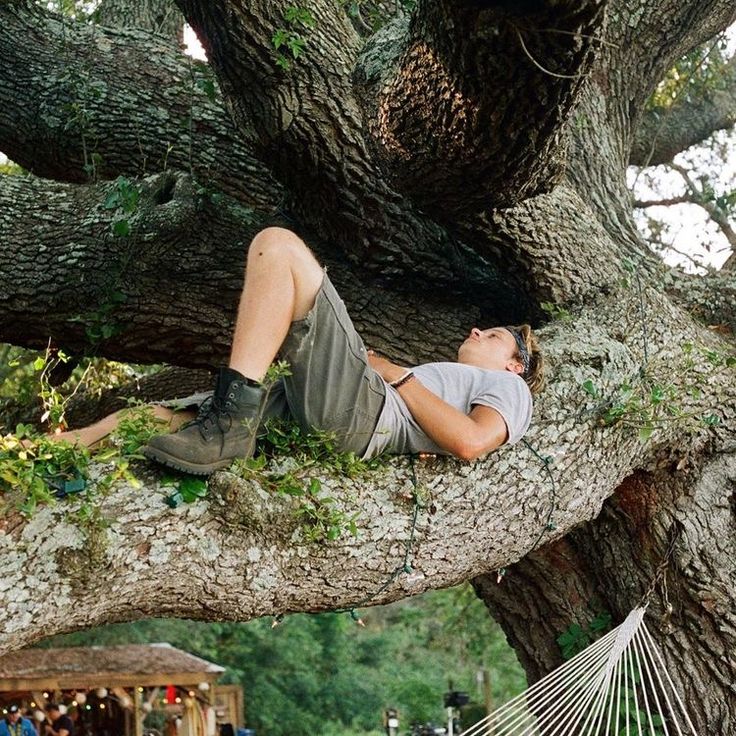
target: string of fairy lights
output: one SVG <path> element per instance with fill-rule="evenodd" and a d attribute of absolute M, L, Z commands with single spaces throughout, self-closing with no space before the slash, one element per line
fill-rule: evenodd
<path fill-rule="evenodd" d="M 411 574 L 414 568 L 411 563 L 419 514 L 426 506 L 421 503 L 416 468 L 416 460 L 436 456 L 423 453 L 416 455 L 409 455 L 410 478 L 412 485 L 412 515 L 410 532 L 404 546 L 404 552 L 402 562 L 396 566 L 381 585 L 354 606 L 343 608 L 334 609 L 329 613 L 346 614 L 360 626 L 364 627 L 365 623 L 359 614 L 358 609 L 369 605 L 394 583 L 402 574 Z M 550 483 L 550 503 L 543 526 L 528 553 L 533 552 L 540 544 L 545 534 L 558 528 L 552 519 L 557 508 L 557 489 L 550 466 L 553 460 L 552 456 L 543 456 L 524 438 L 523 443 L 533 454 L 539 460 Z M 285 614 L 277 614 L 272 621 L 272 628 L 276 628 L 284 619 Z M 506 572 L 506 568 L 500 568 L 497 572 L 497 582 L 501 583 Z"/>
<path fill-rule="evenodd" d="M 135 696 L 127 691 L 131 688 L 116 687 L 111 690 L 105 687 L 98 687 L 87 690 L 83 689 L 74 689 L 66 691 L 36 693 L 28 703 L 32 718 L 40 723 L 47 719 L 45 709 L 49 703 L 55 702 L 63 716 L 73 709 L 93 715 L 95 711 L 101 714 L 112 711 L 116 705 L 121 710 L 134 710 Z M 140 709 L 144 717 L 158 708 L 173 706 L 191 707 L 197 702 L 208 703 L 207 694 L 211 685 L 207 682 L 201 682 L 194 689 L 177 685 L 140 687 L 133 688 L 141 698 Z M 4 715 L 8 714 L 8 707 L 4 706 L 0 711 Z M 42 695 L 45 702 L 41 703 L 37 702 L 38 695 Z"/>

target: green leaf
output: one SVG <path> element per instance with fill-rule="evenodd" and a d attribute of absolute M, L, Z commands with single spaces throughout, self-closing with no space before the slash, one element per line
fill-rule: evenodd
<path fill-rule="evenodd" d="M 179 492 L 184 502 L 191 503 L 206 496 L 207 490 L 207 481 L 201 478 L 192 476 L 187 476 L 180 481 L 179 488 Z"/>
<path fill-rule="evenodd" d="M 665 396 L 664 389 L 660 386 L 656 385 L 652 387 L 651 392 L 650 398 L 652 403 L 656 405 L 660 403 L 664 400 Z"/>
<path fill-rule="evenodd" d="M 121 200 L 120 193 L 115 189 L 108 194 L 103 205 L 105 209 L 115 209 L 121 204 Z"/>
<path fill-rule="evenodd" d="M 205 94 L 211 101 L 214 101 L 216 97 L 216 88 L 214 82 L 210 79 L 201 79 L 197 81 L 197 85 Z"/>
<path fill-rule="evenodd" d="M 654 427 L 650 425 L 640 427 L 639 432 L 639 438 L 642 442 L 649 440 L 654 431 Z"/>
<path fill-rule="evenodd" d="M 272 37 L 272 44 L 277 51 L 281 46 L 286 44 L 289 36 L 289 32 L 284 29 L 278 29 Z"/>
<path fill-rule="evenodd" d="M 587 380 L 583 382 L 582 386 L 585 391 L 593 397 L 596 398 L 599 396 L 598 390 L 591 379 L 587 379 Z"/>
<path fill-rule="evenodd" d="M 118 236 L 128 236 L 130 233 L 130 225 L 128 220 L 123 219 L 115 221 L 112 228 L 114 234 Z"/>
<path fill-rule="evenodd" d="M 43 370 L 43 369 L 45 365 L 45 359 L 41 357 L 37 357 L 39 358 L 36 358 L 33 364 L 34 370 Z"/>

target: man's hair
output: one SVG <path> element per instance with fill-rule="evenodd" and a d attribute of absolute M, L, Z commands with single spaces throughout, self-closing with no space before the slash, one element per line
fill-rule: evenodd
<path fill-rule="evenodd" d="M 526 347 L 529 359 L 529 368 L 522 376 L 526 382 L 532 394 L 536 394 L 540 392 L 544 385 L 544 359 L 535 334 L 533 332 L 530 325 L 526 324 L 510 326 L 510 329 L 517 332 Z M 517 347 L 514 357 L 524 363 L 522 357 Z"/>

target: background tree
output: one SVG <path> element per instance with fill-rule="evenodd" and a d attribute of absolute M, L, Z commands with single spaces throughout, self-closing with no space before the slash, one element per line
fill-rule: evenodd
<path fill-rule="evenodd" d="M 638 217 L 651 246 L 660 251 L 671 262 L 699 272 L 710 267 L 733 268 L 734 260 L 731 256 L 736 246 L 734 215 L 736 172 L 733 167 L 734 151 L 733 127 L 736 117 L 736 106 L 734 76 L 736 61 L 731 54 L 734 42 L 733 33 L 724 33 L 681 58 L 658 85 L 648 102 L 640 129 L 647 133 L 638 137 L 630 158 L 630 179 L 633 183 Z M 675 210 L 679 216 L 673 219 L 667 211 Z"/>
<path fill-rule="evenodd" d="M 665 268 L 637 232 L 625 176 L 630 154 L 652 138 L 643 124 L 647 99 L 679 58 L 712 39 L 735 19 L 729 0 L 564 0 L 428 2 L 347 6 L 313 0 L 299 6 L 229 0 L 176 3 L 207 49 L 207 66 L 185 58 L 169 33 L 73 22 L 26 0 L 1 3 L 0 149 L 32 175 L 0 177 L 0 337 L 29 348 L 57 347 L 72 355 L 208 369 L 226 357 L 247 242 L 264 223 L 286 222 L 303 234 L 329 268 L 368 344 L 406 363 L 452 356 L 452 347 L 473 323 L 542 322 L 551 375 L 527 439 L 545 461 L 523 444 L 468 467 L 450 460 L 394 460 L 381 470 L 351 479 L 319 478 L 343 517 L 360 510 L 359 537 L 315 544 L 294 519 L 294 500 L 267 493 L 262 482 L 223 472 L 211 478 L 208 500 L 170 511 L 162 502 L 162 478 L 143 467 L 144 494 L 122 481 L 82 503 L 45 507 L 28 520 L 12 512 L 4 521 L 2 560 L 4 648 L 19 646 L 54 632 L 156 614 L 223 620 L 384 602 L 472 578 L 477 591 L 509 636 L 532 680 L 559 663 L 558 633 L 606 609 L 617 622 L 653 587 L 650 609 L 655 636 L 701 731 L 729 733 L 734 727 L 734 579 L 736 562 L 733 334 L 735 276 L 728 270 L 694 276 Z M 168 373 L 142 398 L 162 398 L 185 388 Z M 93 482 L 106 472 L 100 460 L 89 467 Z"/>

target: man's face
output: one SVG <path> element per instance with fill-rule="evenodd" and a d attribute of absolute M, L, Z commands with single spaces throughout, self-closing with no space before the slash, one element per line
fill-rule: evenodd
<path fill-rule="evenodd" d="M 496 327 L 483 330 L 473 328 L 468 337 L 460 346 L 458 350 L 458 362 L 461 363 L 491 370 L 507 370 L 517 373 L 523 373 L 523 366 L 519 360 L 513 357 L 517 351 L 516 341 L 509 331 L 501 327 Z"/>
<path fill-rule="evenodd" d="M 16 723 L 17 723 L 21 716 L 19 711 L 15 711 L 17 712 L 10 712 L 8 715 L 10 723 L 14 725 Z"/>

